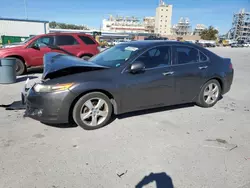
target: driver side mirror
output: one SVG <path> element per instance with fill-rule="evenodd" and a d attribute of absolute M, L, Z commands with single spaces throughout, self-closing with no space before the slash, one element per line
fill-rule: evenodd
<path fill-rule="evenodd" d="M 31 46 L 31 48 L 38 50 L 40 50 L 39 44 L 37 43 L 33 43 Z"/>
<path fill-rule="evenodd" d="M 144 72 L 145 68 L 145 64 L 143 62 L 139 61 L 135 61 L 131 66 L 129 72 L 133 74 L 140 73 L 140 72 Z"/>

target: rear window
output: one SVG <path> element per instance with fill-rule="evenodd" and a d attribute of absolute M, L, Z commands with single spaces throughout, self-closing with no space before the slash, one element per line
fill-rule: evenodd
<path fill-rule="evenodd" d="M 57 36 L 56 37 L 56 45 L 60 46 L 65 45 L 77 45 L 78 43 L 74 37 L 70 35 L 59 35 Z"/>
<path fill-rule="evenodd" d="M 96 44 L 95 41 L 94 41 L 90 38 L 86 36 L 80 35 L 77 36 L 86 44 L 89 45 Z"/>

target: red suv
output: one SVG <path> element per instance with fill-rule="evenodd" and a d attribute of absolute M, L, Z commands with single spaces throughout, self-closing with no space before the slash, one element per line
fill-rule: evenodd
<path fill-rule="evenodd" d="M 51 33 L 42 35 L 34 36 L 21 43 L 10 46 L 6 48 L 0 49 L 0 58 L 12 57 L 16 58 L 16 64 L 17 62 L 16 71 L 17 75 L 23 75 L 29 67 L 43 66 L 43 58 L 44 54 L 53 51 L 64 53 L 62 51 L 54 50 L 46 46 L 46 44 L 59 46 L 61 48 L 80 58 L 87 59 L 100 52 L 99 49 L 99 45 L 94 38 L 89 35 L 78 33 Z"/>

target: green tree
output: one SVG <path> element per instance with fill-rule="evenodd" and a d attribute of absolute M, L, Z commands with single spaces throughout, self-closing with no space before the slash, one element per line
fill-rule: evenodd
<path fill-rule="evenodd" d="M 216 40 L 217 38 L 218 30 L 216 30 L 213 26 L 209 26 L 209 28 L 202 31 L 201 36 L 200 34 L 201 38 L 201 39 L 206 40 Z"/>
<path fill-rule="evenodd" d="M 57 24 L 55 21 L 53 21 L 49 23 L 49 27 L 52 28 L 56 28 Z"/>

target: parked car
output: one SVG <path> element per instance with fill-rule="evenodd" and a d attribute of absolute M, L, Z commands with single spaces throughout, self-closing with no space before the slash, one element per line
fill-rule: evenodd
<path fill-rule="evenodd" d="M 20 43 L 16 46 L 0 49 L 0 58 L 12 57 L 16 58 L 16 72 L 18 76 L 24 74 L 29 67 L 43 66 L 43 58 L 44 54 L 53 51 L 59 51 L 57 50 L 53 50 L 45 44 L 52 45 L 56 45 L 63 49 L 68 51 L 76 56 L 80 58 L 87 59 L 99 53 L 99 44 L 89 35 L 77 33 L 51 33 L 42 35 L 34 36 L 30 38 L 25 41 Z"/>
<path fill-rule="evenodd" d="M 243 46 L 246 47 L 250 47 L 250 43 L 244 43 Z"/>
<path fill-rule="evenodd" d="M 233 80 L 234 70 L 230 58 L 223 58 L 204 48 L 194 44 L 172 41 L 132 41 L 134 42 L 123 43 L 110 48 L 91 58 L 88 62 L 82 61 L 76 57 L 54 53 L 49 53 L 45 55 L 44 61 L 45 67 L 41 83 L 38 83 L 29 89 L 27 97 L 25 101 L 27 106 L 26 115 L 45 123 L 67 123 L 72 120 L 78 125 L 85 129 L 97 129 L 107 124 L 110 120 L 113 114 L 120 114 L 133 111 L 184 103 L 195 103 L 202 107 L 210 107 L 214 106 L 221 96 L 229 91 Z"/>

